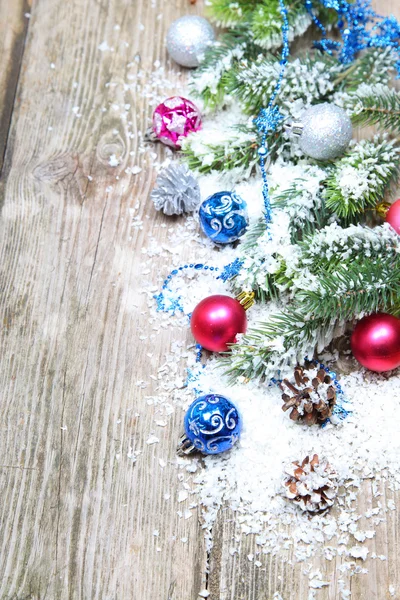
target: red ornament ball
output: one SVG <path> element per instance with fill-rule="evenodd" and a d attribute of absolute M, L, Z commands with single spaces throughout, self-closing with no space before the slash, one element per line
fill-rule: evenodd
<path fill-rule="evenodd" d="M 397 233 L 400 234 L 400 199 L 397 200 L 397 201 L 392 204 L 387 213 L 386 218 L 386 222 L 388 222 Z"/>
<path fill-rule="evenodd" d="M 247 328 L 247 316 L 245 310 L 238 300 L 229 296 L 223 295 L 213 295 L 202 300 L 195 308 L 191 317 L 191 331 L 196 341 L 207 350 L 215 352 L 223 352 L 229 350 L 228 344 L 234 343 L 238 333 L 245 333 Z"/>
<path fill-rule="evenodd" d="M 379 372 L 385 372 L 396 368 L 400 366 L 400 319 L 385 313 L 378 313 L 363 318 L 358 322 L 352 334 L 351 341 L 352 352 L 355 357 L 363 366 L 372 371 Z"/>
<path fill-rule="evenodd" d="M 161 142 L 175 149 L 179 149 L 183 138 L 187 137 L 189 133 L 194 132 L 200 129 L 202 125 L 201 115 L 199 110 L 194 103 L 183 97 L 175 96 L 167 99 L 162 103 L 158 105 L 153 114 L 153 129 L 156 136 Z"/>

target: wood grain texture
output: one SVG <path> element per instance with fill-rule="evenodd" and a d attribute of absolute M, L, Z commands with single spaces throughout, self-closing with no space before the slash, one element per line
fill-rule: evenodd
<path fill-rule="evenodd" d="M 21 65 L 26 34 L 29 22 L 30 4 L 27 0 L 15 0 L 11 2 L 8 0 L 0 0 L 0 52 L 1 60 L 0 81 L 0 174 L 2 166 L 4 154 L 8 136 L 13 106 Z"/>
<path fill-rule="evenodd" d="M 181 427 L 181 415 L 177 415 L 167 430 L 156 426 L 157 408 L 148 405 L 146 398 L 154 394 L 159 383 L 149 377 L 159 369 L 173 332 L 156 333 L 149 322 L 147 298 L 137 292 L 147 281 L 154 284 L 165 267 L 165 257 L 149 262 L 141 251 L 151 236 L 166 244 L 168 220 L 157 215 L 147 199 L 155 177 L 147 153 L 141 153 L 139 131 L 146 128 L 152 111 L 151 100 L 156 93 L 165 94 L 165 84 L 150 76 L 159 60 L 173 88 L 180 83 L 178 67 L 167 64 L 163 41 L 169 22 L 190 9 L 186 0 L 68 0 L 36 0 L 33 8 L 4 167 L 4 200 L 0 222 L 1 354 L 0 474 L 2 494 L 0 502 L 0 599 L 194 599 L 203 585 L 205 555 L 200 525 L 195 515 L 187 520 L 177 516 L 175 450 Z M 117 154 L 121 164 L 113 169 L 108 163 L 111 154 Z M 156 432 L 160 444 L 145 445 L 150 435 Z M 124 171 L 133 165 L 144 169 L 137 176 Z M 135 463 L 131 458 L 134 451 L 143 451 Z M 11 1 L 0 4 L 3 11 L 13 5 Z M 160 467 L 159 458 L 167 459 L 165 468 Z"/>

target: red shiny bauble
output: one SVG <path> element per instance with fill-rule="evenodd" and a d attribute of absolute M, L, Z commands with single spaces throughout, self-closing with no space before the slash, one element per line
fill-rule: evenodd
<path fill-rule="evenodd" d="M 388 222 L 397 233 L 400 234 L 400 199 L 397 200 L 397 201 L 392 204 L 387 213 L 386 218 L 386 222 Z"/>
<path fill-rule="evenodd" d="M 247 328 L 247 318 L 245 310 L 238 300 L 226 295 L 213 295 L 202 300 L 195 308 L 191 317 L 191 329 L 194 337 L 199 344 L 208 350 L 216 352 L 223 352 L 229 349 L 228 344 L 234 343 L 238 333 L 245 333 Z"/>
<path fill-rule="evenodd" d="M 372 371 L 381 372 L 392 370 L 400 366 L 400 319 L 385 313 L 378 313 L 362 318 L 357 324 L 352 334 L 351 341 L 352 352 L 355 357 L 363 366 Z"/>

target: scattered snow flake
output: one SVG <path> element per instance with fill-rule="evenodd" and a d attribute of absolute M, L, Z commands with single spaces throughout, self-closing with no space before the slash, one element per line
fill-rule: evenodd
<path fill-rule="evenodd" d="M 160 442 L 158 441 L 160 441 L 158 437 L 154 435 L 152 435 L 146 440 L 147 445 L 150 445 L 155 444 Z"/>
<path fill-rule="evenodd" d="M 165 460 L 161 459 L 159 459 L 159 465 L 161 468 L 165 468 L 165 467 L 167 464 Z"/>
<path fill-rule="evenodd" d="M 317 570 L 318 571 L 312 571 L 309 575 L 309 587 L 313 589 L 319 589 L 323 587 L 331 585 L 330 584 L 330 582 L 325 581 L 322 579 L 322 575 L 321 571 Z"/>
<path fill-rule="evenodd" d="M 198 594 L 199 597 L 204 598 L 208 598 L 210 596 L 210 592 L 208 590 L 204 589 L 203 588 Z"/>
<path fill-rule="evenodd" d="M 159 535 L 159 530 L 154 530 L 153 532 L 153 536 L 158 537 Z"/>
<path fill-rule="evenodd" d="M 365 547 L 358 546 L 354 546 L 349 549 L 349 555 L 355 558 L 359 558 L 365 561 L 369 552 L 369 549 Z"/>
<path fill-rule="evenodd" d="M 193 515 L 193 514 L 190 510 L 186 510 L 184 513 L 184 519 L 186 520 L 192 517 Z"/>
<path fill-rule="evenodd" d="M 110 157 L 108 162 L 111 167 L 115 167 L 119 165 L 120 161 L 119 160 L 114 153 Z"/>
<path fill-rule="evenodd" d="M 180 490 L 178 494 L 178 501 L 179 503 L 184 501 L 188 498 L 189 494 L 188 494 L 187 490 Z"/>
<path fill-rule="evenodd" d="M 110 48 L 107 42 L 108 41 L 103 41 L 98 47 L 98 49 L 102 52 L 109 50 L 110 50 Z"/>
<path fill-rule="evenodd" d="M 394 585 L 390 585 L 388 590 L 391 597 L 395 597 L 396 591 L 396 589 Z"/>

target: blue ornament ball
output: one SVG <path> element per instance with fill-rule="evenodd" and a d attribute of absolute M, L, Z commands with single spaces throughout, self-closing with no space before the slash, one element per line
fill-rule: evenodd
<path fill-rule="evenodd" d="M 222 191 L 212 195 L 202 202 L 199 212 L 200 223 L 203 230 L 206 235 L 217 244 L 226 244 L 234 242 L 243 235 L 248 225 L 247 203 L 235 192 Z"/>
<path fill-rule="evenodd" d="M 188 409 L 184 421 L 185 432 L 188 439 L 196 449 L 205 454 L 217 454 L 223 452 L 232 448 L 239 438 L 242 427 L 242 421 L 238 411 L 234 404 L 227 398 L 223 396 L 215 394 L 210 394 L 199 397 L 195 400 Z"/>

